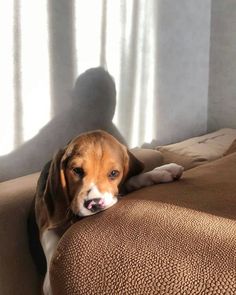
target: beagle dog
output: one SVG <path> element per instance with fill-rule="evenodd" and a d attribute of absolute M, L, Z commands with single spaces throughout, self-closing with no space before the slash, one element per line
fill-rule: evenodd
<path fill-rule="evenodd" d="M 31 250 L 35 250 L 36 241 L 35 230 L 38 232 L 38 237 L 46 259 L 46 274 L 44 278 L 43 289 L 43 295 L 52 295 L 49 276 L 49 265 L 54 252 L 59 240 L 68 227 L 79 218 L 95 214 L 112 206 L 117 202 L 119 194 L 123 191 L 128 192 L 157 183 L 172 181 L 181 177 L 184 168 L 174 163 L 159 167 L 151 171 L 141 174 L 144 164 L 137 159 L 128 149 L 107 132 L 98 130 L 82 134 L 73 140 L 63 149 L 59 150 L 51 162 L 46 165 L 41 173 L 37 186 L 33 209 L 29 223 L 30 234 L 32 238 L 31 245 Z"/>

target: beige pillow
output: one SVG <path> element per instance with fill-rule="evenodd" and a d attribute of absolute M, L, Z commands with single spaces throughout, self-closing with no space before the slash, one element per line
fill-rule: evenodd
<path fill-rule="evenodd" d="M 229 148 L 224 154 L 224 156 L 231 154 L 235 152 L 236 152 L 236 139 L 235 139 Z"/>
<path fill-rule="evenodd" d="M 196 137 L 177 143 L 164 146 L 158 146 L 156 149 L 162 153 L 163 157 L 163 164 L 167 163 L 174 162 L 181 165 L 185 167 L 185 170 L 189 169 L 208 162 L 219 158 L 223 156 L 236 138 L 236 129 L 224 128 L 212 133 L 207 134 L 202 136 Z"/>
<path fill-rule="evenodd" d="M 163 158 L 162 153 L 156 150 L 139 148 L 135 148 L 130 150 L 135 157 L 144 163 L 144 171 L 142 172 L 150 171 L 155 168 L 161 166 L 163 163 Z"/>

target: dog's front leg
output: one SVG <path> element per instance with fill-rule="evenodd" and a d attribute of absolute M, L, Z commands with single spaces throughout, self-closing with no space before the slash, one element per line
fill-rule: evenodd
<path fill-rule="evenodd" d="M 43 294 L 46 295 L 52 295 L 51 285 L 50 283 L 49 270 L 51 259 L 53 255 L 59 241 L 60 237 L 55 231 L 56 230 L 45 230 L 42 234 L 41 239 L 41 243 L 43 248 L 47 263 L 47 271 L 44 279 L 43 288 Z"/>
<path fill-rule="evenodd" d="M 184 168 L 181 166 L 174 163 L 170 163 L 156 168 L 148 172 L 139 174 L 130 178 L 126 181 L 125 186 L 126 190 L 129 192 L 145 187 L 160 183 L 172 182 L 173 181 L 179 179 L 182 175 Z"/>

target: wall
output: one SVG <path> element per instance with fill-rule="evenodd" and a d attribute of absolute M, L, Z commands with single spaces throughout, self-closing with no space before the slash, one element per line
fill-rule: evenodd
<path fill-rule="evenodd" d="M 231 127 L 236 128 L 236 0 L 212 0 L 211 34 L 210 61 L 209 86 L 208 124 L 208 130 L 212 131 L 222 127 Z"/>
<path fill-rule="evenodd" d="M 181 0 L 177 1 L 167 0 L 162 0 L 158 2 L 158 24 L 157 75 L 157 87 L 158 105 L 156 106 L 157 112 L 157 136 L 160 143 L 176 142 L 189 137 L 198 135 L 206 132 L 207 126 L 207 120 L 209 60 L 210 25 L 211 7 L 211 0 Z"/>

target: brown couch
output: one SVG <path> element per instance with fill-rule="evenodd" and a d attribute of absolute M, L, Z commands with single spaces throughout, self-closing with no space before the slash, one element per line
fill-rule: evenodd
<path fill-rule="evenodd" d="M 173 183 L 158 185 L 140 190 L 123 197 L 115 206 L 106 211 L 84 219 L 71 227 L 62 238 L 51 265 L 51 277 L 53 290 L 56 295 L 77 294 L 192 294 L 236 294 L 236 152 L 207 164 L 194 168 L 185 172 L 181 180 Z M 38 173 L 0 184 L 0 231 L 1 241 L 0 264 L 0 294 L 8 295 L 40 295 L 39 280 L 28 249 L 26 225 L 26 218 L 34 192 Z"/>

